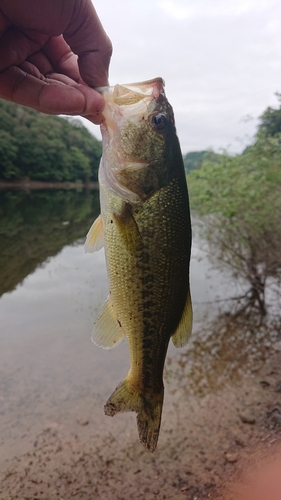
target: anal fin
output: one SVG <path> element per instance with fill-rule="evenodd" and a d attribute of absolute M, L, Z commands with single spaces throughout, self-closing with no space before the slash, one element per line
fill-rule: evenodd
<path fill-rule="evenodd" d="M 91 338 L 96 345 L 105 349 L 110 349 L 114 347 L 119 344 L 122 340 L 125 334 L 122 328 L 120 323 L 117 318 L 112 304 L 109 297 L 102 309 L 98 318 L 94 325 Z"/>

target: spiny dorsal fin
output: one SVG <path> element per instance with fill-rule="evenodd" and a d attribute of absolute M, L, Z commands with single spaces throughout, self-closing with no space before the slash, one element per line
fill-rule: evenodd
<path fill-rule="evenodd" d="M 87 235 L 86 240 L 84 247 L 86 253 L 93 253 L 96 251 L 100 250 L 104 245 L 104 236 L 103 225 L 101 215 L 99 215 L 92 225 Z"/>
<path fill-rule="evenodd" d="M 110 349 L 114 347 L 119 344 L 122 340 L 125 334 L 122 328 L 120 323 L 117 318 L 112 304 L 109 297 L 102 309 L 98 318 L 94 325 L 91 338 L 96 345 L 105 349 Z"/>
<path fill-rule="evenodd" d="M 188 289 L 187 299 L 180 322 L 175 332 L 172 336 L 172 340 L 175 347 L 182 347 L 186 345 L 190 336 L 192 329 L 192 318 L 193 320 L 192 306 L 190 293 L 190 289 Z"/>

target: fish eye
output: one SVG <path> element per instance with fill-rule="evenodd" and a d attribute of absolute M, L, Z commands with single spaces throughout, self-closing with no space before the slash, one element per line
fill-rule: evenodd
<path fill-rule="evenodd" d="M 161 130 L 165 127 L 166 123 L 166 118 L 164 114 L 163 113 L 159 113 L 155 115 L 154 115 L 151 120 L 152 126 L 157 130 Z"/>

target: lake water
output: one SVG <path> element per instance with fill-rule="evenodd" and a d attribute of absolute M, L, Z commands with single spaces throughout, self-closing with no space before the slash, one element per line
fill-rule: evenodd
<path fill-rule="evenodd" d="M 113 430 L 116 423 L 103 415 L 103 405 L 113 390 L 126 374 L 129 366 L 129 357 L 125 340 L 115 350 L 105 351 L 94 346 L 90 339 L 92 326 L 107 296 L 107 281 L 103 250 L 92 255 L 84 253 L 83 245 L 87 231 L 99 212 L 98 192 L 94 191 L 38 191 L 32 192 L 0 191 L 0 428 L 1 461 L 26 450 L 39 431 L 46 426 L 64 425 L 74 429 L 77 421 L 82 425 L 91 418 L 97 432 L 102 432 L 110 426 Z M 166 373 L 168 387 L 172 372 L 170 368 L 172 359 L 178 360 L 181 379 L 193 370 L 189 388 L 201 395 L 207 390 L 215 390 L 223 377 L 242 376 L 255 365 L 264 361 L 276 339 L 273 334 L 264 333 L 257 339 L 248 338 L 224 326 L 220 299 L 230 298 L 239 292 L 239 287 L 233 283 L 228 273 L 214 269 L 202 247 L 202 241 L 194 235 L 191 264 L 191 287 L 194 312 L 194 331 L 189 348 L 180 354 L 170 345 Z M 218 322 L 215 336 L 211 327 L 204 328 L 209 321 Z M 125 428 L 128 420 L 124 418 L 117 423 Z M 219 346 L 224 346 L 219 356 Z"/>

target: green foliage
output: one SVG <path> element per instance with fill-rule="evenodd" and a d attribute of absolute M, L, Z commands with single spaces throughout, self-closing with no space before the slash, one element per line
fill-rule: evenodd
<path fill-rule="evenodd" d="M 10 180 L 14 179 L 19 180 L 26 178 L 43 181 L 96 181 L 99 162 L 101 155 L 101 145 L 79 121 L 41 114 L 31 109 L 2 100 L 0 100 L 0 179 Z"/>
<path fill-rule="evenodd" d="M 208 151 L 196 151 L 194 152 L 190 152 L 183 156 L 183 159 L 185 170 L 188 173 L 197 168 L 200 168 L 201 165 L 205 155 Z"/>
<path fill-rule="evenodd" d="M 0 129 L 0 178 L 11 179 L 15 178 L 20 175 L 20 171 L 15 165 L 16 160 L 18 152 L 18 148 L 15 140 L 10 133 Z"/>
<path fill-rule="evenodd" d="M 211 151 L 207 151 L 203 150 L 205 151 L 200 151 L 190 152 L 183 156 L 183 160 L 186 173 L 190 173 L 191 171 L 196 169 L 200 169 L 203 163 L 203 161 L 207 160 L 216 161 L 216 159 L 220 157 L 220 155 Z"/>
<path fill-rule="evenodd" d="M 256 142 L 241 155 L 231 156 L 227 154 L 222 155 L 214 161 L 208 160 L 204 161 L 200 170 L 194 170 L 188 177 L 191 204 L 192 208 L 196 209 L 205 222 L 205 234 L 210 244 L 210 248 L 214 257 L 227 264 L 234 272 L 243 277 L 250 283 L 256 298 L 263 300 L 265 283 L 269 276 L 277 276 L 281 271 L 281 133 L 272 137 L 268 137 L 260 133 Z"/>
<path fill-rule="evenodd" d="M 259 131 L 269 137 L 273 136 L 276 134 L 281 133 L 281 107 L 281 106 L 277 109 L 270 107 L 267 108 L 261 116 L 260 119 Z M 276 93 L 279 101 L 281 101 L 281 94 Z"/>

